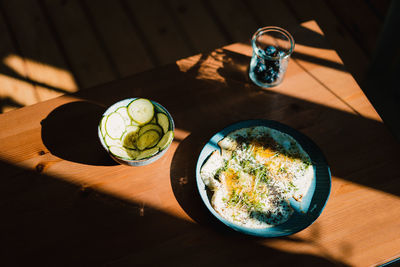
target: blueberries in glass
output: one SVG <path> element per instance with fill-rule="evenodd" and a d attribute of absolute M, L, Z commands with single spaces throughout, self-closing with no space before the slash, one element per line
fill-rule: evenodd
<path fill-rule="evenodd" d="M 275 57 L 277 54 L 277 50 L 274 46 L 270 45 L 271 46 L 267 46 L 264 50 L 266 54 L 267 55 L 273 57 Z"/>
<path fill-rule="evenodd" d="M 276 86 L 281 83 L 287 69 L 289 58 L 294 48 L 294 41 L 292 36 L 285 30 L 281 28 L 273 26 L 269 26 L 258 29 L 252 38 L 253 55 L 250 61 L 249 76 L 252 81 L 258 86 L 266 88 Z"/>
<path fill-rule="evenodd" d="M 264 83 L 273 83 L 279 77 L 280 65 L 280 59 L 278 58 L 272 58 L 274 57 L 278 57 L 280 54 L 277 49 L 273 46 L 267 46 L 263 51 L 268 57 L 264 59 L 258 59 L 257 62 L 255 69 L 254 67 L 254 72 L 258 80 Z"/>

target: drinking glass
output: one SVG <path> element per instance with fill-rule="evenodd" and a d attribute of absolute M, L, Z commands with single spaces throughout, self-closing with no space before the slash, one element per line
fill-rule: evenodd
<path fill-rule="evenodd" d="M 286 71 L 289 59 L 294 49 L 295 43 L 293 38 L 289 32 L 279 27 L 273 26 L 269 26 L 258 29 L 254 34 L 252 38 L 252 42 L 253 52 L 250 64 L 249 75 L 252 81 L 259 86 L 268 88 L 279 85 L 282 81 Z"/>

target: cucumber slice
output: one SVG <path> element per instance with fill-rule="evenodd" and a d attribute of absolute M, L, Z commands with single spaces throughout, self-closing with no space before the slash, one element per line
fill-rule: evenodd
<path fill-rule="evenodd" d="M 103 139 L 106 134 L 105 125 L 107 118 L 107 116 L 103 116 L 100 123 L 100 130 L 103 137 Z"/>
<path fill-rule="evenodd" d="M 169 131 L 167 132 L 166 132 L 159 142 L 158 141 L 157 147 L 161 148 L 159 149 L 161 150 L 165 149 L 172 141 L 174 137 L 174 135 L 173 131 Z"/>
<path fill-rule="evenodd" d="M 139 151 L 122 147 L 118 146 L 110 146 L 109 149 L 112 154 L 120 158 L 131 160 L 136 159 L 137 157 L 140 153 Z"/>
<path fill-rule="evenodd" d="M 121 141 L 123 146 L 128 148 L 135 149 L 136 147 L 135 143 L 138 136 L 138 131 L 139 133 L 140 127 L 138 126 L 132 126 L 132 125 L 127 127 L 125 132 L 121 138 Z"/>
<path fill-rule="evenodd" d="M 108 135 L 106 134 L 104 137 L 104 141 L 108 147 L 113 146 L 118 146 L 122 147 L 122 142 L 118 139 L 113 139 Z"/>
<path fill-rule="evenodd" d="M 137 157 L 136 156 L 136 160 L 138 160 L 142 159 L 147 158 L 156 154 L 157 152 L 158 154 L 159 149 L 158 147 L 155 147 L 141 151 Z"/>
<path fill-rule="evenodd" d="M 152 103 L 147 99 L 140 98 L 135 100 L 134 100 L 127 106 L 129 117 L 130 115 L 131 119 L 138 123 L 139 125 L 143 125 L 150 122 L 152 119 L 154 115 L 154 107 Z"/>
<path fill-rule="evenodd" d="M 131 157 L 133 160 L 137 159 L 137 157 L 140 153 L 141 152 L 136 149 L 132 149 L 124 148 L 126 149 L 128 153 Z"/>
<path fill-rule="evenodd" d="M 106 132 L 111 138 L 116 139 L 120 139 L 125 130 L 125 122 L 121 115 L 118 113 L 114 112 L 109 115 L 105 123 L 105 126 Z"/>
<path fill-rule="evenodd" d="M 147 148 L 150 148 L 156 145 L 160 139 L 160 134 L 155 130 L 149 130 L 147 131 L 141 135 L 139 137 L 137 140 L 136 145 L 139 150 L 143 150 Z"/>
<path fill-rule="evenodd" d="M 169 120 L 167 115 L 163 113 L 157 113 L 157 120 L 158 124 L 162 127 L 164 133 L 166 133 L 169 129 Z"/>
<path fill-rule="evenodd" d="M 120 107 L 114 112 L 116 112 L 121 115 L 121 116 L 124 120 L 125 121 L 125 125 L 131 125 L 131 119 L 128 113 L 127 108 L 128 107 L 122 106 L 124 107 Z"/>
<path fill-rule="evenodd" d="M 149 123 L 151 124 L 147 124 L 142 127 L 139 132 L 139 136 L 146 132 L 146 131 L 151 130 L 156 130 L 160 135 L 161 137 L 163 134 L 163 129 L 157 124 L 153 124 Z"/>

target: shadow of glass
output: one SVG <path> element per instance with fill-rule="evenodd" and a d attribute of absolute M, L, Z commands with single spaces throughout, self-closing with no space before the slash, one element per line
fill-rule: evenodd
<path fill-rule="evenodd" d="M 105 109 L 98 105 L 84 101 L 80 101 L 62 105 L 51 112 L 46 118 L 41 121 L 41 134 L 43 143 L 52 154 L 62 159 L 78 163 L 93 165 L 107 166 L 116 165 L 117 163 L 113 161 L 102 147 L 97 134 L 97 126 Z"/>
<path fill-rule="evenodd" d="M 152 265 L 184 265 L 213 266 L 258 264 L 265 261 L 272 265 L 289 265 L 294 262 L 305 265 L 326 266 L 334 266 L 338 263 L 326 258 L 298 253 L 291 253 L 278 250 L 259 244 L 256 239 L 189 222 L 142 203 L 124 201 L 115 196 L 106 195 L 89 188 L 82 188 L 55 177 L 14 166 L 4 162 L 0 162 L 1 171 L 13 174 L 13 179 L 0 179 L 0 200 L 3 218 L 1 222 L 2 240 L 2 262 L 6 265 L 52 265 L 56 262 L 58 266 L 96 266 L 103 265 L 120 266 L 141 264 Z M 208 220 L 206 215 L 203 219 Z"/>

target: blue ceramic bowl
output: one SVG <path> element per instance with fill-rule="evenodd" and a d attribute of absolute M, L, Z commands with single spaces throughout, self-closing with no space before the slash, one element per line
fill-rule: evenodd
<path fill-rule="evenodd" d="M 229 227 L 239 232 L 251 235 L 263 237 L 277 237 L 290 235 L 300 231 L 311 225 L 319 216 L 324 208 L 330 195 L 331 181 L 331 175 L 329 167 L 320 149 L 307 137 L 301 133 L 290 127 L 275 121 L 265 120 L 245 120 L 229 126 L 215 134 L 206 144 L 203 148 L 198 159 L 196 169 L 196 174 L 197 186 L 201 197 L 206 206 L 209 210 L 216 218 Z M 226 220 L 218 213 L 214 209 L 211 204 L 208 196 L 206 187 L 200 175 L 201 168 L 211 153 L 216 150 L 219 150 L 217 143 L 232 131 L 253 126 L 266 126 L 290 135 L 299 142 L 302 147 L 309 155 L 315 167 L 316 179 L 314 179 L 307 193 L 303 198 L 302 202 L 298 202 L 293 199 L 289 199 L 291 205 L 294 211 L 289 220 L 282 224 L 275 226 L 266 228 L 258 229 L 249 228 L 238 225 Z"/>
<path fill-rule="evenodd" d="M 131 166 L 141 166 L 150 164 L 162 157 L 166 152 L 169 148 L 171 143 L 164 149 L 160 151 L 156 154 L 150 157 L 144 159 L 138 160 L 129 160 L 120 158 L 115 156 L 110 152 L 108 147 L 105 143 L 100 129 L 101 120 L 98 126 L 98 136 L 101 143 L 103 147 L 114 160 L 119 163 Z M 116 103 L 111 106 L 104 112 L 102 117 L 110 114 L 115 111 L 120 107 L 126 106 L 130 103 L 137 98 L 129 98 L 120 101 Z M 170 126 L 170 130 L 174 131 L 174 122 L 170 114 L 163 106 L 158 103 L 154 101 L 150 100 L 154 106 L 157 111 L 167 114 L 169 120 Z"/>

